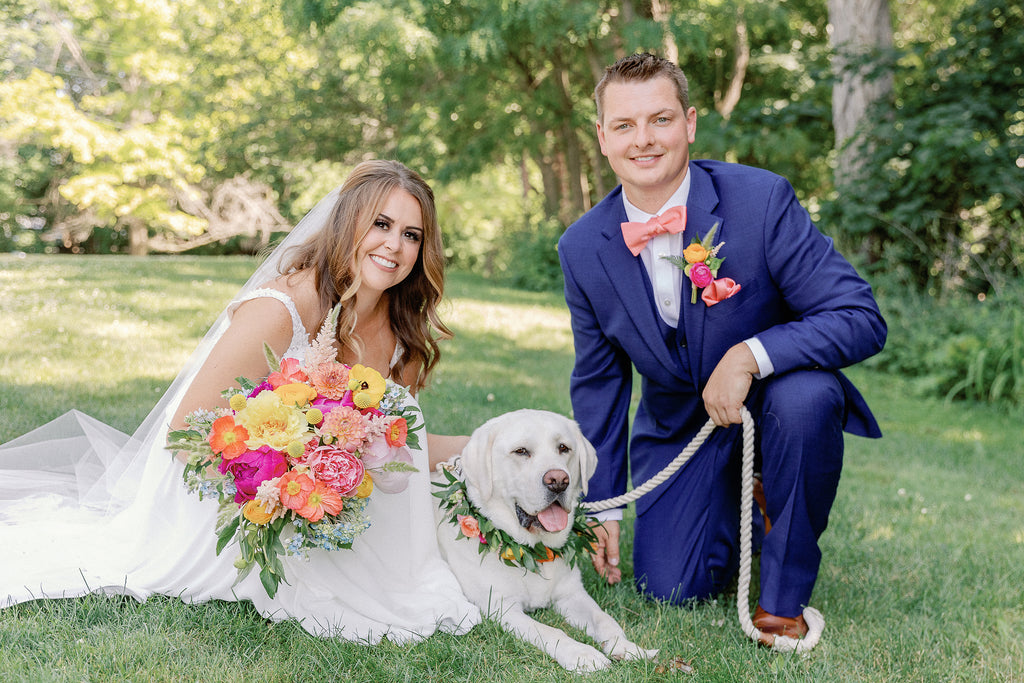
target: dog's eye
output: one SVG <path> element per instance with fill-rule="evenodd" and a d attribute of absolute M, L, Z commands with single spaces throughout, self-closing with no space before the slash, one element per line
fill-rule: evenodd
<path fill-rule="evenodd" d="M 567 445 L 561 442 L 558 446 L 558 452 L 561 454 L 569 453 L 572 449 Z"/>
<path fill-rule="evenodd" d="M 530 457 L 531 455 L 530 451 L 524 447 L 518 447 L 512 451 L 513 454 L 525 457 Z"/>

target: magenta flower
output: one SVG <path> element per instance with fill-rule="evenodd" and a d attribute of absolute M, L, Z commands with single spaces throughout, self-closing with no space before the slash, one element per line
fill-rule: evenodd
<path fill-rule="evenodd" d="M 688 275 L 695 287 L 702 288 L 708 286 L 714 279 L 714 275 L 710 268 L 705 263 L 702 262 L 693 264 Z"/>
<path fill-rule="evenodd" d="M 287 461 L 285 455 L 267 445 L 263 445 L 257 450 L 244 452 L 239 456 L 231 460 L 222 460 L 217 469 L 223 474 L 229 474 L 233 477 L 236 488 L 234 501 L 238 504 L 254 499 L 259 485 L 265 481 L 282 476 L 288 469 Z"/>

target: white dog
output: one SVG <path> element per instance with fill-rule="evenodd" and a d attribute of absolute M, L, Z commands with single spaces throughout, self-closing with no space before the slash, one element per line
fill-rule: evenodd
<path fill-rule="evenodd" d="M 551 412 L 522 409 L 493 418 L 476 430 L 453 468 L 466 484 L 464 498 L 460 484 L 443 472 L 432 473 L 433 481 L 450 485 L 435 513 L 440 549 L 468 598 L 510 632 L 539 647 L 565 668 L 576 671 L 593 671 L 609 667 L 612 659 L 652 659 L 658 651 L 643 649 L 629 641 L 616 621 L 603 611 L 583 588 L 580 570 L 566 562 L 564 555 L 587 556 L 580 540 L 571 537 L 578 500 L 596 466 L 596 454 L 573 421 Z M 600 644 L 605 653 L 573 639 L 559 629 L 535 621 L 526 612 L 550 606 Z M 535 561 L 519 559 L 524 548 L 542 548 L 539 543 L 552 551 L 555 559 Z M 483 537 L 491 541 L 481 550 Z M 457 510 L 474 513 L 455 516 Z"/>

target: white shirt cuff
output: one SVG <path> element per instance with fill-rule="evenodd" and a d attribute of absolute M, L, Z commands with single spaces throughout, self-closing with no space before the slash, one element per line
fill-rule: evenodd
<path fill-rule="evenodd" d="M 755 379 L 762 379 L 774 373 L 774 366 L 763 345 L 756 337 L 748 339 L 744 341 L 752 353 L 758 366 L 759 372 L 754 375 Z"/>
<path fill-rule="evenodd" d="M 613 521 L 621 521 L 623 517 L 623 508 L 613 508 L 611 509 L 588 513 L 588 516 L 600 522 Z"/>

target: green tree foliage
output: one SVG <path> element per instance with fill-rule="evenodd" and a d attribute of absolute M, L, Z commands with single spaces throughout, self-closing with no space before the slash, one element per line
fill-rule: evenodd
<path fill-rule="evenodd" d="M 896 275 L 900 282 L 938 294 L 955 290 L 999 293 L 1007 281 L 1024 275 L 1024 193 L 1021 182 L 1024 165 L 1024 8 L 1019 3 L 979 0 L 966 6 L 951 24 L 948 40 L 912 42 L 896 54 L 892 64 L 896 72 L 896 101 L 877 108 L 856 143 L 864 161 L 859 179 L 830 207 L 846 245 L 857 246 L 874 269 Z"/>
<path fill-rule="evenodd" d="M 819 76 L 825 71 L 825 12 L 818 3 L 749 3 L 721 0 L 701 3 L 657 2 L 665 13 L 659 16 L 650 2 L 480 0 L 471 4 L 430 0 L 378 2 L 327 0 L 305 0 L 286 9 L 289 22 L 318 46 L 325 64 L 335 45 L 360 45 L 359 79 L 380 84 L 373 100 L 360 100 L 374 117 L 372 130 L 386 133 L 365 138 L 444 183 L 480 181 L 485 196 L 516 196 L 516 192 L 495 193 L 484 178 L 518 178 L 521 189 L 508 208 L 490 207 L 490 215 L 512 216 L 490 247 L 500 253 L 467 258 L 500 270 L 503 263 L 551 263 L 554 237 L 613 187 L 616 181 L 597 146 L 592 92 L 606 65 L 633 50 L 661 51 L 670 42 L 690 77 L 692 100 L 703 114 L 694 154 L 767 166 L 787 175 L 805 196 L 824 193 L 830 188 L 826 153 L 830 144 L 827 85 Z M 738 83 L 739 100 L 729 108 L 730 121 L 717 112 L 723 91 Z M 487 218 L 465 246 L 473 254 L 491 218 Z M 735 27 L 742 17 L 749 27 L 742 42 Z M 750 64 L 737 74 L 740 53 Z M 536 272 L 524 280 L 544 282 Z M 557 261 L 547 270 L 557 279 Z"/>
<path fill-rule="evenodd" d="M 49 175 L 43 197 L 49 208 L 46 217 L 59 231 L 65 246 L 76 249 L 99 227 L 124 236 L 112 242 L 142 252 L 149 230 L 193 233 L 202 231 L 206 222 L 177 208 L 178 201 L 203 174 L 184 144 L 184 122 L 171 113 L 181 107 L 173 85 L 187 66 L 177 45 L 181 34 L 174 26 L 171 2 L 123 3 L 118 7 L 99 1 L 19 8 L 21 24 L 32 28 L 38 40 L 35 44 L 19 43 L 19 56 L 5 64 L 7 77 L 0 87 L 2 137 L 15 150 L 5 156 L 14 162 L 45 149 L 49 159 Z M 21 200 L 39 200 L 29 194 L 41 188 L 25 186 Z"/>

